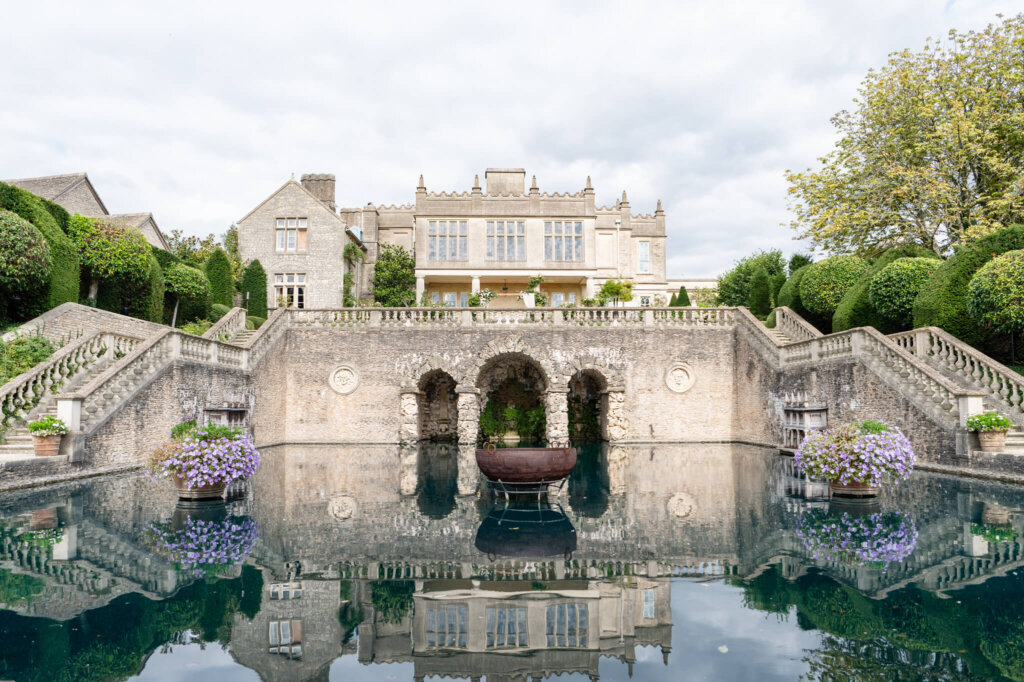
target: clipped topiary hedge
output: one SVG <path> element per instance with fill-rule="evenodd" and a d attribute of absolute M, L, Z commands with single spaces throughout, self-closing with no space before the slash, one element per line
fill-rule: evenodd
<path fill-rule="evenodd" d="M 0 294 L 6 302 L 13 293 L 18 295 L 45 287 L 50 276 L 51 262 L 49 245 L 39 230 L 29 222 L 12 212 L 0 209 Z M 6 312 L 0 308 L 0 318 Z"/>
<path fill-rule="evenodd" d="M 0 182 L 0 209 L 9 210 L 29 222 L 37 228 L 49 245 L 51 263 L 49 280 L 46 286 L 41 287 L 26 299 L 15 314 L 17 320 L 29 319 L 65 302 L 77 302 L 79 297 L 80 259 L 75 245 L 65 232 L 68 216 L 64 209 L 20 188 Z"/>
<path fill-rule="evenodd" d="M 912 245 L 894 247 L 877 257 L 863 274 L 844 296 L 832 317 L 832 332 L 838 332 L 857 327 L 872 326 L 885 333 L 892 333 L 900 330 L 902 326 L 900 322 L 886 317 L 878 313 L 870 302 L 869 290 L 872 279 L 887 266 L 899 259 L 911 257 L 938 258 L 935 254 L 923 247 Z"/>
<path fill-rule="evenodd" d="M 210 286 L 211 303 L 226 306 L 230 308 L 233 302 L 234 287 L 231 264 L 226 252 L 218 246 L 211 254 L 204 267 Z"/>
<path fill-rule="evenodd" d="M 255 316 L 247 316 L 246 323 L 246 327 L 253 330 L 257 329 L 265 323 L 266 319 L 261 317 Z"/>
<path fill-rule="evenodd" d="M 251 317 L 267 318 L 267 276 L 259 260 L 254 260 L 246 266 L 243 273 L 240 286 L 243 306 L 248 300 L 248 312 Z"/>
<path fill-rule="evenodd" d="M 800 282 L 810 266 L 810 264 L 800 267 L 792 273 L 780 289 L 777 299 L 777 306 L 785 306 L 790 308 L 802 316 L 806 316 L 808 312 L 801 302 L 799 291 L 799 286 Z"/>
<path fill-rule="evenodd" d="M 850 255 L 838 255 L 811 265 L 799 284 L 801 300 L 806 309 L 818 315 L 832 315 L 845 295 L 868 269 L 868 265 L 861 257 Z"/>
<path fill-rule="evenodd" d="M 230 311 L 230 307 L 219 303 L 213 303 L 210 308 L 210 321 L 215 323 Z"/>
<path fill-rule="evenodd" d="M 873 276 L 868 291 L 871 306 L 881 316 L 905 328 L 911 324 L 913 303 L 921 288 L 941 262 L 935 257 L 908 257 L 897 259 L 884 267 Z"/>
<path fill-rule="evenodd" d="M 984 346 L 993 334 L 969 314 L 967 303 L 968 286 L 971 279 L 980 267 L 997 255 L 1010 251 L 1024 249 L 1024 225 L 1015 225 L 998 231 L 958 248 L 955 254 L 938 267 L 922 288 L 914 302 L 913 311 L 913 323 L 915 327 L 936 326 L 974 346 Z"/>
<path fill-rule="evenodd" d="M 968 286 L 968 310 L 975 320 L 997 332 L 1008 333 L 1024 329 L 1024 249 L 1007 252 L 991 260 L 980 268 L 971 279 Z"/>

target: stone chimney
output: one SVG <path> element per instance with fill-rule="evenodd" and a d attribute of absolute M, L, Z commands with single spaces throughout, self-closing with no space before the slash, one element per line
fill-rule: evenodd
<path fill-rule="evenodd" d="M 525 169 L 519 168 L 490 168 L 485 171 L 486 194 L 491 196 L 504 195 L 522 196 L 525 192 Z"/>
<path fill-rule="evenodd" d="M 332 212 L 336 212 L 335 195 L 335 187 L 336 183 L 334 174 L 303 174 L 301 177 L 301 185 L 329 208 Z"/>

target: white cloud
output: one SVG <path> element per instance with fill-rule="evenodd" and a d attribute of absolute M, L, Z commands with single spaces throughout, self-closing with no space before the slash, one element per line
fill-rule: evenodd
<path fill-rule="evenodd" d="M 901 0 L 836 3 L 780 2 L 488 3 L 174 3 L 22 3 L 4 10 L 6 75 L 0 90 L 0 177 L 15 177 L 87 170 L 108 206 L 117 212 L 152 210 L 163 228 L 198 234 L 221 232 L 295 172 L 335 172 L 340 204 L 411 202 L 420 172 L 431 190 L 465 190 L 487 166 L 524 166 L 545 191 L 576 191 L 592 175 L 599 204 L 612 204 L 625 188 L 635 212 L 650 212 L 662 197 L 669 221 L 670 275 L 710 278 L 756 247 L 796 248 L 786 222 L 784 168 L 806 168 L 831 145 L 830 115 L 847 106 L 868 68 L 882 65 L 889 51 L 920 47 L 927 36 L 979 27 L 1017 9 L 1011 2 Z"/>

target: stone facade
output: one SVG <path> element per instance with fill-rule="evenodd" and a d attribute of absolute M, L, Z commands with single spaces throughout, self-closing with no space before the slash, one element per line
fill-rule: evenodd
<path fill-rule="evenodd" d="M 549 305 L 579 304 L 583 298 L 593 297 L 606 279 L 623 278 L 634 281 L 634 305 L 652 305 L 669 294 L 666 276 L 666 223 L 660 200 L 653 214 L 633 214 L 625 191 L 613 206 L 597 206 L 589 177 L 585 188 L 574 193 L 540 193 L 535 178 L 527 191 L 524 169 L 487 169 L 485 189 L 476 180 L 470 192 L 428 192 L 422 178 L 415 191 L 415 204 L 335 209 L 334 176 L 304 174 L 301 186 L 292 179 L 238 223 L 242 259 L 260 259 L 272 281 L 275 272 L 304 272 L 308 283 L 303 308 L 340 307 L 345 230 L 358 231 L 366 256 L 366 272 L 358 272 L 359 294 L 369 296 L 369 278 L 381 244 L 397 244 L 415 254 L 418 300 L 461 307 L 481 287 L 514 295 L 527 287 L 528 278 L 540 274 L 546 278 L 540 289 L 549 296 Z M 298 238 L 294 249 L 274 241 L 278 219 L 306 218 L 308 245 L 304 250 Z M 515 258 L 509 258 L 503 246 L 512 244 Z M 273 307 L 277 297 L 273 294 L 268 299 Z M 503 242 L 495 242 L 504 230 Z"/>

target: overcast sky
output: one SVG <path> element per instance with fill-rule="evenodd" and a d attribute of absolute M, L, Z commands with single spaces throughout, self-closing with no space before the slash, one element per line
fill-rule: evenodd
<path fill-rule="evenodd" d="M 667 213 L 669 276 L 713 277 L 756 248 L 800 249 L 787 223 L 784 170 L 807 168 L 834 143 L 830 115 L 848 106 L 868 68 L 881 66 L 891 50 L 921 47 L 926 37 L 982 26 L 1019 10 L 1019 2 L 910 0 L 706 2 L 562 2 L 558 3 L 346 2 L 6 2 L 2 3 L 5 73 L 0 82 L 0 178 L 87 171 L 111 212 L 152 211 L 164 232 L 221 233 L 295 173 L 335 173 L 339 205 L 411 203 L 420 172 L 430 191 L 467 191 L 487 167 L 525 167 L 544 191 L 578 191 L 591 175 L 599 205 L 611 205 L 626 189 L 635 214 L 652 212 L 659 197 Z"/>

